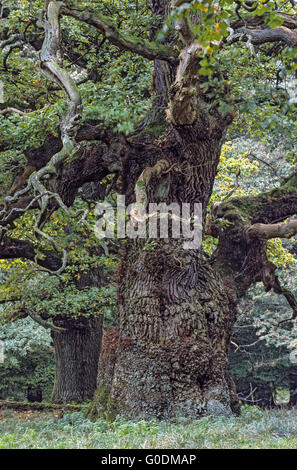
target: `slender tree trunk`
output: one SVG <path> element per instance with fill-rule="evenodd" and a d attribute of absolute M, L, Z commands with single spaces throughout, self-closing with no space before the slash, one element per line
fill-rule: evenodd
<path fill-rule="evenodd" d="M 96 386 L 96 381 L 98 366 L 98 362 L 101 345 L 103 316 L 98 318 L 81 318 L 78 320 L 67 318 L 55 319 L 55 325 L 65 328 L 67 331 L 58 333 L 54 331 L 51 333 L 55 348 L 56 368 L 54 388 L 51 400 L 55 403 L 83 402 L 93 397 Z"/>

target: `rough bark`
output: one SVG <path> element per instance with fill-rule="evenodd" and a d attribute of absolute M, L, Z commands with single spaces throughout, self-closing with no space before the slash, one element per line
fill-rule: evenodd
<path fill-rule="evenodd" d="M 232 206 L 222 205 L 218 210 L 232 225 L 221 233 L 218 248 L 212 260 L 204 261 L 200 249 L 183 250 L 182 240 L 157 240 L 148 250 L 147 241 L 139 240 L 126 244 L 119 273 L 119 325 L 117 331 L 106 334 L 100 362 L 98 391 L 90 413 L 93 417 L 99 414 L 112 415 L 119 412 L 130 418 L 141 414 L 150 417 L 164 418 L 181 415 L 195 418 L 204 414 L 229 415 L 238 408 L 234 385 L 227 372 L 227 355 L 232 328 L 236 315 L 236 302 L 252 283 L 262 279 L 267 289 L 278 288 L 273 269 L 266 256 L 265 241 L 258 238 L 249 241 L 246 230 L 251 224 L 268 223 L 260 218 L 261 211 L 266 215 L 267 197 L 260 196 L 255 220 L 249 209 L 255 201 L 233 201 Z M 103 164 L 105 155 L 117 155 L 116 171 L 121 171 L 122 193 L 126 194 L 128 203 L 134 201 L 136 185 L 136 198 L 146 202 L 201 203 L 204 223 L 226 129 L 232 120 L 232 115 L 221 116 L 218 107 L 203 90 L 203 78 L 197 72 L 203 51 L 194 38 L 189 18 L 178 20 L 175 27 L 179 37 L 174 33 L 165 46 L 144 40 L 134 39 L 123 33 L 107 18 L 88 10 L 73 9 L 59 2 L 49 2 L 48 13 L 53 22 L 47 24 L 45 46 L 42 50 L 42 65 L 58 80 L 60 76 L 70 100 L 79 112 L 80 103 L 60 68 L 53 59 L 57 52 L 60 39 L 59 28 L 59 13 L 69 15 L 96 28 L 113 44 L 155 61 L 154 85 L 156 96 L 152 109 L 130 138 L 103 141 L 98 147 L 100 162 L 94 158 L 85 167 L 80 151 L 75 154 L 73 167 L 66 160 L 65 143 L 49 161 L 54 162 L 55 170 L 52 175 L 57 191 L 56 201 L 61 204 L 72 205 L 78 187 L 95 177 L 104 177 L 112 166 Z M 72 389 L 71 380 L 78 387 L 82 382 L 88 394 L 89 366 L 85 368 L 82 357 L 91 360 L 89 347 L 98 331 L 89 324 L 90 320 L 82 319 L 83 328 L 78 334 L 79 322 L 74 325 L 70 319 L 58 319 L 68 331 L 59 334 L 52 332 L 58 352 L 58 376 L 55 391 L 65 401 L 65 388 Z M 228 38 L 220 43 L 220 48 L 239 40 L 248 40 L 257 44 L 273 41 L 296 45 L 295 25 L 290 25 L 288 21 L 280 28 L 268 29 L 262 20 L 247 32 L 246 25 L 237 24 Z M 151 0 L 153 11 L 163 22 L 172 7 L 182 3 L 165 0 Z M 71 132 L 71 149 L 78 140 L 78 128 L 74 126 L 75 133 Z M 62 375 L 66 366 L 74 375 L 65 375 L 70 385 L 66 388 Z M 292 195 L 284 187 L 272 200 Z M 145 194 L 141 192 L 139 181 L 141 174 L 147 184 Z M 50 170 L 47 162 L 37 173 L 39 177 Z M 268 202 L 272 212 L 278 212 L 277 203 Z M 220 71 L 216 71 L 219 80 L 223 81 Z M 177 57 L 182 42 L 184 48 Z M 89 344 L 82 342 L 84 334 Z M 229 92 L 224 84 L 224 95 Z"/>
<path fill-rule="evenodd" d="M 131 37 L 127 34 L 121 33 L 107 17 L 97 12 L 95 13 L 88 9 L 84 9 L 82 12 L 75 9 L 64 7 L 63 9 L 63 13 L 85 22 L 94 27 L 106 37 L 113 44 L 119 47 L 136 53 L 146 58 L 153 60 L 157 58 L 165 60 L 173 64 L 177 64 L 177 55 L 175 51 L 169 47 L 163 46 L 159 44 L 158 45 L 139 38 Z"/>
<path fill-rule="evenodd" d="M 186 416 L 196 418 L 204 414 L 229 415 L 239 410 L 233 383 L 227 372 L 227 356 L 232 328 L 236 315 L 236 296 L 232 288 L 227 289 L 220 277 L 202 257 L 200 249 L 183 250 L 183 240 L 154 240 L 153 249 L 146 249 L 147 240 L 127 243 L 119 272 L 119 329 L 106 335 L 100 360 L 98 390 L 90 411 L 91 416 L 105 415 L 110 418 L 117 412 L 131 418 L 141 415 L 163 419 L 175 416 Z M 202 124 L 200 119 L 191 126 L 170 127 L 163 134 L 161 151 L 158 145 L 160 138 L 136 144 L 134 139 L 135 154 L 131 153 L 125 169 L 128 173 L 126 192 L 130 202 L 136 193 L 136 200 L 155 202 L 201 203 L 204 219 L 219 159 L 220 151 L 228 121 L 216 120 L 206 116 Z M 147 183 L 146 194 L 138 187 L 140 179 L 145 179 Z M 204 127 L 206 120 L 209 125 Z"/>
<path fill-rule="evenodd" d="M 154 247 L 147 250 L 147 243 L 152 240 L 136 240 L 126 244 L 119 272 L 119 330 L 105 334 L 99 368 L 97 392 L 89 416 L 103 415 L 110 418 L 117 412 L 130 418 L 141 415 L 163 419 L 175 416 L 185 416 L 196 418 L 204 414 L 223 415 L 227 416 L 239 410 L 233 383 L 227 372 L 227 357 L 232 327 L 236 316 L 236 296 L 232 286 L 228 289 L 217 272 L 202 258 L 201 249 L 184 250 L 183 241 L 170 238 L 153 240 Z M 130 146 L 127 159 L 123 161 L 123 189 L 129 203 L 136 200 L 144 203 L 153 202 L 201 204 L 203 224 L 212 189 L 224 137 L 232 116 L 221 116 L 215 108 L 210 109 L 203 96 L 197 74 L 200 47 L 194 42 L 187 45 L 180 55 L 178 69 L 164 67 L 161 61 L 155 61 L 155 81 L 156 95 L 163 105 L 163 113 L 154 112 L 154 106 L 158 106 L 157 98 L 150 113 L 158 117 L 159 126 L 146 119 L 155 132 L 153 136 L 148 126 L 129 140 Z M 168 12 L 169 1 L 154 1 L 154 9 L 165 16 Z M 146 182 L 145 192 L 140 184 L 140 179 Z M 166 121 L 164 110 L 166 105 Z"/>
<path fill-rule="evenodd" d="M 93 397 L 96 386 L 96 380 L 101 342 L 103 317 L 98 318 L 81 318 L 77 320 L 69 318 L 55 320 L 55 325 L 66 329 L 66 331 L 59 333 L 52 331 L 51 335 L 54 343 L 56 363 L 55 380 L 52 398 L 53 403 L 85 402 Z"/>
<path fill-rule="evenodd" d="M 277 204 L 280 197 L 295 196 L 296 190 L 288 191 L 289 183 L 274 194 L 260 195 L 257 201 L 235 200 L 235 209 L 227 204 L 218 208 L 231 225 L 225 231 L 213 230 L 219 238 L 219 244 L 214 257 L 207 262 L 202 258 L 199 250 L 182 251 L 181 242 L 170 239 L 156 242 L 151 250 L 146 249 L 145 243 L 139 240 L 126 245 L 119 275 L 119 330 L 106 334 L 99 367 L 99 380 L 97 394 L 90 412 L 91 416 L 112 416 L 118 412 L 128 417 L 139 416 L 166 418 L 179 415 L 195 418 L 204 414 L 227 415 L 239 410 L 234 385 L 227 372 L 227 356 L 232 327 L 236 317 L 236 303 L 252 283 L 262 280 L 267 289 L 281 289 L 274 273 L 274 268 L 267 258 L 265 241 L 258 237 L 251 242 L 246 235 L 248 226 L 264 221 L 252 219 L 262 212 L 277 212 Z M 223 116 L 208 102 L 202 87 L 202 80 L 197 73 L 202 50 L 192 37 L 190 25 L 183 20 L 176 25 L 184 46 L 176 70 L 172 70 L 174 78 L 167 82 L 165 68 L 155 61 L 155 79 L 156 95 L 162 97 L 166 107 L 167 126 L 152 139 L 139 143 L 138 154 L 130 152 L 123 168 L 125 192 L 131 202 L 135 193 L 137 202 L 202 203 L 204 224 L 207 205 L 211 194 L 225 132 L 232 119 L 232 114 Z M 260 31 L 257 27 L 250 33 L 257 43 L 273 40 L 287 42 L 296 33 L 288 30 L 283 38 L 279 29 Z M 152 7 L 164 17 L 168 12 L 169 2 L 155 0 Z M 146 183 L 145 191 L 139 184 L 143 179 Z"/>
<path fill-rule="evenodd" d="M 26 240 L 21 240 L 6 236 L 0 241 L 0 255 L 1 259 L 15 259 L 19 258 L 34 261 L 40 266 L 53 271 L 57 271 L 61 268 L 62 264 L 62 260 L 60 256 L 53 251 L 49 251 L 43 250 L 39 248 L 39 253 L 34 244 Z M 39 254 L 42 253 L 42 256 Z"/>
<path fill-rule="evenodd" d="M 98 389 L 90 414 L 94 416 L 102 415 L 111 417 L 113 413 L 120 413 L 131 418 L 142 415 L 162 419 L 178 416 L 187 416 L 194 419 L 206 414 L 228 416 L 238 411 L 238 404 L 232 381 L 227 372 L 227 356 L 232 328 L 236 315 L 235 303 L 231 293 L 226 291 L 219 276 L 207 264 L 198 262 L 196 253 L 191 252 L 183 256 L 162 244 L 156 252 L 144 254 L 140 246 L 130 249 L 120 292 L 120 330 L 106 336 L 104 348 L 100 360 Z"/>
<path fill-rule="evenodd" d="M 281 287 L 275 273 L 275 267 L 267 258 L 265 238 L 273 237 L 278 230 L 278 236 L 291 234 L 296 224 L 274 225 L 275 220 L 283 220 L 296 213 L 296 175 L 292 174 L 279 188 L 254 196 L 224 202 L 214 208 L 212 228 L 214 236 L 219 238 L 218 248 L 211 259 L 204 260 L 199 250 L 183 250 L 180 241 L 170 239 L 156 242 L 151 250 L 147 250 L 144 241 L 131 242 L 126 245 L 119 273 L 119 330 L 105 335 L 99 369 L 97 393 L 90 411 L 91 416 L 103 415 L 112 418 L 117 412 L 131 418 L 141 415 L 163 419 L 180 415 L 196 418 L 204 414 L 225 415 L 238 411 L 238 402 L 234 385 L 227 372 L 227 355 L 238 301 L 253 283 L 262 281 L 265 287 L 285 296 L 293 311 L 293 319 L 296 314 L 296 301 L 289 291 Z M 127 171 L 131 176 L 131 168 L 136 168 L 139 178 L 130 183 L 135 190 L 136 198 L 142 201 L 156 201 L 159 187 L 168 184 L 165 202 L 202 202 L 203 215 L 210 196 L 215 175 L 226 121 L 212 121 L 212 130 L 209 137 L 209 126 L 204 128 L 200 120 L 193 125 L 178 126 L 163 135 L 163 152 L 137 157 L 147 164 L 145 173 L 141 168 L 136 155 L 131 155 Z M 222 229 L 215 223 L 223 218 L 230 224 Z M 145 179 L 147 183 L 145 194 L 139 186 L 139 179 Z M 131 198 L 132 190 L 128 184 L 127 191 Z M 162 178 L 160 162 L 165 173 Z"/>

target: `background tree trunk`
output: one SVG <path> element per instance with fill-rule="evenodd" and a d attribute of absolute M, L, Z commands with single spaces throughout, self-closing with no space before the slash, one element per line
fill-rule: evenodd
<path fill-rule="evenodd" d="M 59 319 L 54 320 L 55 325 L 65 328 L 65 332 L 58 333 L 52 330 L 51 334 L 55 348 L 56 368 L 54 388 L 51 400 L 55 403 L 83 402 L 93 397 L 96 386 L 96 381 L 98 366 L 98 362 L 101 345 L 103 316 L 96 318 L 81 318 L 77 320 L 69 318 Z"/>

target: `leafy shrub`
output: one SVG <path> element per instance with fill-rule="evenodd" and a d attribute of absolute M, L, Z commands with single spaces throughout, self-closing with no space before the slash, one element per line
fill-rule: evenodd
<path fill-rule="evenodd" d="M 51 340 L 50 333 L 42 327 L 36 324 L 33 320 L 26 318 L 10 324 L 1 325 L 0 340 L 4 341 L 4 362 L 0 364 L 0 396 L 3 400 L 8 397 L 19 400 L 25 399 L 28 386 L 41 388 L 43 392 L 43 398 L 49 398 L 54 380 L 54 353 L 51 344 Z"/>

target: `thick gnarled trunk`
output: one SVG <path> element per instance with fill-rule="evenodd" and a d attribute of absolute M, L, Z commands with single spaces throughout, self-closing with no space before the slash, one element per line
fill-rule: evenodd
<path fill-rule="evenodd" d="M 196 418 L 206 414 L 227 416 L 238 410 L 238 403 L 233 383 L 227 372 L 227 357 L 232 328 L 236 314 L 236 296 L 232 288 L 227 289 L 219 275 L 203 258 L 201 249 L 183 249 L 183 240 L 171 238 L 154 240 L 150 247 L 141 239 L 126 244 L 119 275 L 119 330 L 105 334 L 100 360 L 97 392 L 89 415 L 111 417 L 118 413 L 130 418 L 142 415 L 162 419 L 177 416 Z M 161 61 L 155 61 L 154 81 L 156 96 L 152 110 L 144 121 L 147 127 L 130 140 L 123 168 L 123 188 L 127 197 L 127 202 L 166 203 L 190 204 L 192 210 L 195 203 L 202 204 L 202 225 L 205 221 L 206 209 L 211 194 L 226 130 L 232 119 L 232 115 L 222 116 L 216 108 L 210 106 L 202 91 L 198 70 L 201 57 L 201 48 L 189 34 L 186 22 L 181 22 L 181 34 L 185 47 L 179 57 L 179 67 L 164 67 Z M 169 10 L 169 0 L 153 0 L 153 9 L 165 18 Z M 161 123 L 160 130 L 153 136 L 148 127 L 153 124 L 154 119 Z M 166 107 L 166 123 L 164 113 Z"/>
<path fill-rule="evenodd" d="M 175 258 L 174 250 L 170 253 L 162 243 L 154 252 L 144 252 L 141 246 L 132 246 L 128 249 L 121 291 L 120 322 L 120 332 L 107 332 L 100 361 L 97 397 L 94 401 L 92 412 L 94 416 L 118 413 L 131 418 L 143 415 L 147 418 L 153 417 L 161 419 L 177 416 L 184 416 L 195 418 L 206 414 L 227 416 L 238 410 L 238 404 L 232 381 L 227 372 L 227 357 L 231 334 L 236 312 L 232 294 L 225 290 L 219 277 L 208 264 L 202 261 L 197 269 L 196 253 L 188 252 L 182 257 Z"/>
<path fill-rule="evenodd" d="M 181 7 L 181 0 L 151 0 L 147 5 L 152 11 L 152 28 L 137 38 L 102 14 L 89 8 L 81 10 L 55 1 L 46 1 L 45 36 L 40 55 L 41 68 L 65 93 L 68 99 L 67 114 L 61 121 L 61 138 L 48 153 L 46 143 L 40 149 L 29 152 L 28 165 L 11 188 L 11 194 L 4 202 L 1 224 L 11 229 L 14 220 L 29 209 L 40 208 L 34 230 L 37 234 L 49 238 L 41 231 L 55 204 L 67 213 L 80 186 L 119 172 L 128 203 L 134 201 L 134 189 L 141 181 L 148 184 L 142 201 L 153 202 L 203 204 L 203 223 L 217 168 L 221 145 L 233 114 L 222 115 L 223 111 L 232 107 L 227 84 L 232 82 L 220 64 L 224 57 L 215 58 L 216 51 L 226 47 L 238 40 L 248 40 L 248 46 L 280 41 L 292 47 L 297 45 L 296 21 L 291 14 L 279 13 L 283 26 L 265 27 L 267 16 L 246 15 L 245 21 L 222 18 L 230 25 L 228 38 L 200 33 L 198 39 L 196 24 L 208 23 L 209 11 L 180 15 L 180 9 L 161 40 L 152 41 L 173 8 Z M 252 215 L 250 197 L 247 206 L 244 198 L 216 206 L 214 220 L 226 219 L 228 228 L 221 233 L 214 226 L 211 231 L 219 233 L 219 243 L 214 257 L 206 263 L 200 250 L 182 251 L 180 240 L 159 240 L 148 249 L 143 239 L 127 244 L 120 271 L 119 306 L 119 327 L 117 333 L 107 333 L 100 365 L 98 396 L 93 408 L 94 413 L 101 408 L 131 416 L 143 415 L 163 418 L 179 415 L 197 417 L 203 414 L 228 415 L 237 405 L 232 383 L 227 373 L 227 355 L 232 326 L 235 321 L 237 296 L 243 295 L 251 283 L 262 280 L 267 291 L 272 289 L 285 296 L 294 311 L 292 319 L 297 317 L 297 305 L 289 290 L 281 288 L 274 267 L 267 257 L 265 240 L 277 236 L 289 237 L 297 232 L 295 221 L 280 226 L 274 221 L 283 221 L 285 216 L 297 214 L 294 207 L 284 208 L 286 195 L 294 205 L 296 182 L 286 180 L 276 193 L 263 198 L 256 219 Z M 80 94 L 71 76 L 62 68 L 60 15 L 67 15 L 95 28 L 115 46 L 155 61 L 155 71 L 152 83 L 155 94 L 153 107 L 131 136 L 127 137 L 91 126 L 78 130 L 82 108 Z M 54 401 L 82 401 L 92 396 L 101 338 L 101 320 L 83 318 L 77 321 L 62 318 L 55 323 L 67 330 L 62 333 L 52 332 L 57 357 L 57 373 L 54 394 Z M 60 274 L 63 265 L 55 253 L 45 255 L 30 242 L 6 237 L 4 232 L 1 249 L 4 259 L 24 257 Z M 85 153 L 83 144 L 77 153 L 77 143 L 96 136 L 97 144 Z M 199 73 L 202 58 L 210 65 L 211 78 Z M 267 217 L 265 203 L 273 204 L 277 215 Z M 15 47 L 15 43 L 5 37 L 2 45 Z M 223 280 L 215 269 L 225 271 Z M 57 252 L 61 249 L 52 238 Z M 148 132 L 147 126 L 154 128 L 154 132 Z M 221 29 L 218 21 L 214 29 Z"/>
<path fill-rule="evenodd" d="M 145 240 L 130 241 L 126 244 L 119 274 L 119 330 L 105 334 L 99 368 L 97 393 L 90 412 L 91 416 L 113 416 L 116 412 L 130 418 L 140 416 L 164 419 L 176 416 L 186 416 L 194 418 L 204 415 L 230 415 L 239 409 L 233 382 L 227 373 L 227 358 L 232 329 L 236 315 L 236 297 L 233 288 L 228 289 L 218 274 L 203 256 L 200 249 L 184 249 L 183 239 L 154 239 L 151 245 Z M 199 124 L 196 128 L 190 126 L 174 130 L 178 147 L 163 152 L 162 157 L 168 160 L 172 172 L 166 172 L 163 178 L 168 178 L 168 193 L 165 201 L 168 205 L 172 202 L 193 204 L 197 202 L 202 204 L 203 220 L 210 196 L 218 162 L 224 133 L 221 127 L 212 130 L 210 135 Z M 164 188 L 164 179 L 154 177 L 147 186 L 148 200 L 152 202 L 161 202 L 155 199 L 160 184 Z M 153 162 L 161 161 L 157 151 Z"/>
<path fill-rule="evenodd" d="M 56 367 L 54 387 L 52 397 L 52 402 L 57 403 L 83 402 L 92 398 L 96 387 L 96 381 L 98 366 L 98 360 L 101 346 L 103 317 L 97 318 L 82 318 L 78 320 L 70 319 L 72 318 L 55 320 L 55 325 L 66 329 L 66 331 L 59 332 L 52 331 L 51 333 L 55 349 Z"/>

